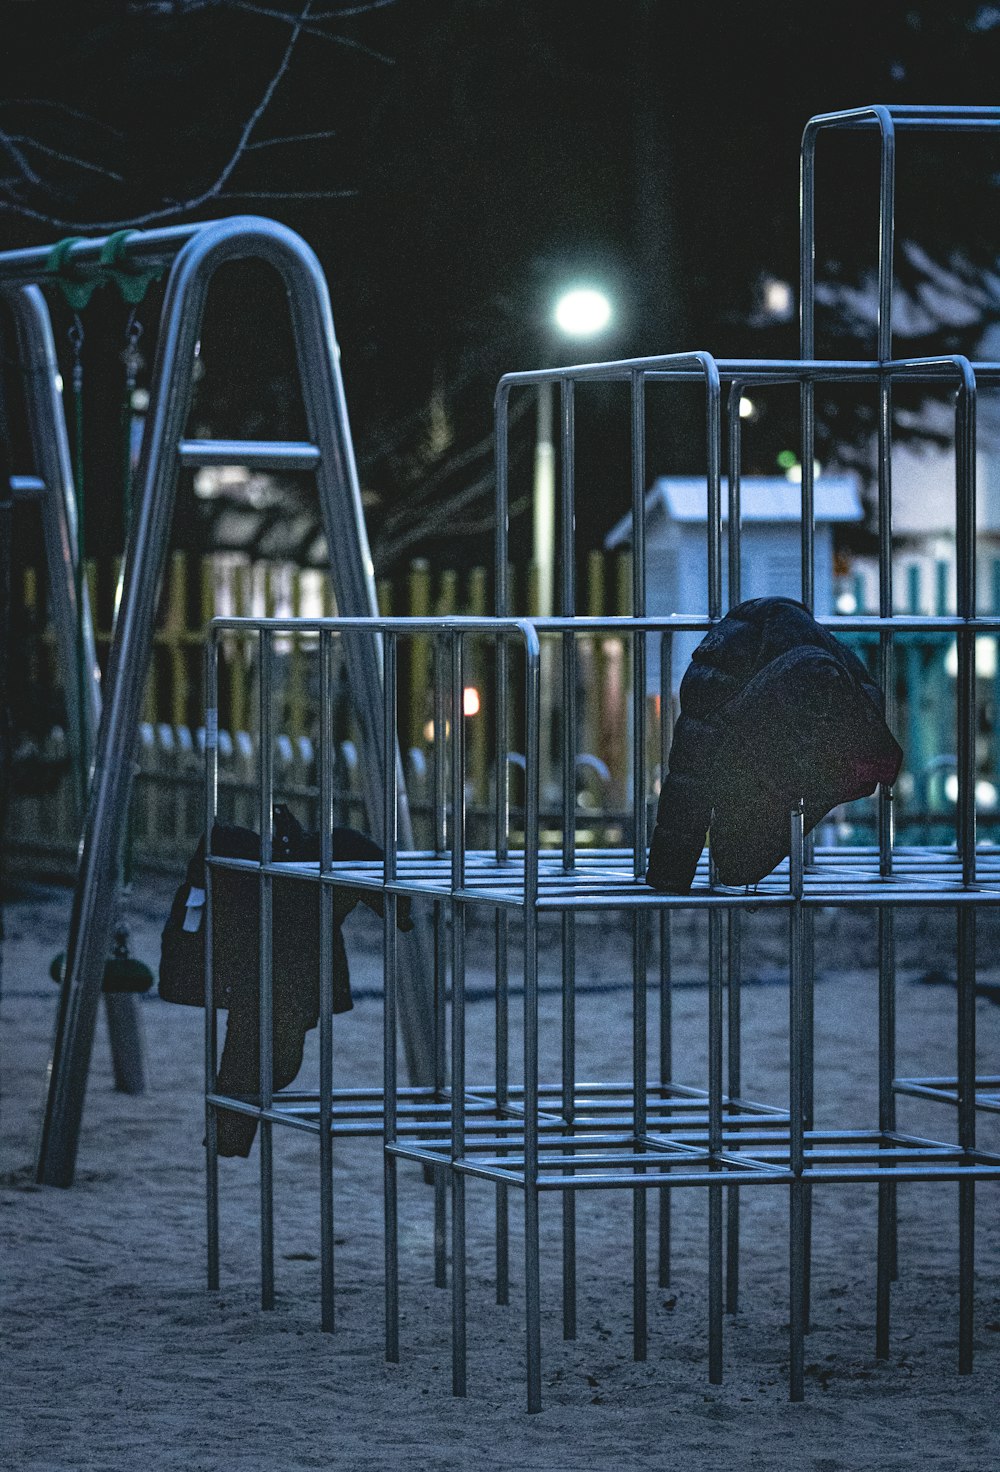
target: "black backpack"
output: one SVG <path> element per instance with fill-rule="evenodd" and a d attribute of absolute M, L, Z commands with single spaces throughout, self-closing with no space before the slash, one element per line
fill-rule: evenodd
<path fill-rule="evenodd" d="M 218 868 L 213 871 L 213 989 L 216 1008 L 257 1004 L 259 966 L 259 881 L 256 872 Z M 319 885 L 298 879 L 277 877 L 272 882 L 272 961 L 275 1004 L 298 1005 L 315 991 L 318 1006 L 319 950 Z M 203 1007 L 205 982 L 204 927 L 205 881 L 205 845 L 203 837 L 188 864 L 184 883 L 176 890 L 161 940 L 159 996 L 167 1002 Z M 348 968 L 339 927 L 358 903 L 363 901 L 380 917 L 384 912 L 381 892 L 337 885 L 334 900 L 334 1012 L 348 1011 L 352 1007 Z M 306 832 L 286 806 L 275 805 L 271 850 L 274 861 L 319 862 L 319 834 Z M 260 839 L 256 830 L 216 822 L 212 835 L 212 854 L 260 862 Z M 356 829 L 333 829 L 333 854 L 336 859 L 381 861 L 383 854 L 378 844 Z M 400 930 L 412 929 L 403 902 L 400 903 Z"/>
<path fill-rule="evenodd" d="M 255 871 L 213 868 L 213 1002 L 230 1013 L 217 1082 L 219 1093 L 252 1097 L 259 1087 L 259 878 Z M 309 881 L 278 876 L 272 879 L 273 1089 L 287 1088 L 300 1069 L 306 1033 L 319 1021 L 320 885 Z M 205 846 L 202 838 L 188 865 L 185 882 L 177 889 L 162 936 L 158 995 L 166 1002 L 203 1007 L 205 998 Z M 348 962 L 340 927 L 359 901 L 384 916 L 383 893 L 338 885 L 334 889 L 333 971 L 333 1011 L 340 1014 L 352 1008 Z M 285 806 L 277 805 L 273 816 L 272 855 L 276 862 L 319 862 L 320 835 L 306 832 Z M 260 862 L 260 836 L 253 829 L 217 823 L 212 830 L 212 854 Z M 256 1129 L 255 1118 L 222 1110 L 218 1116 L 218 1149 L 222 1155 L 248 1155 Z M 381 861 L 382 849 L 365 834 L 350 828 L 333 829 L 333 854 L 336 859 Z M 398 929 L 412 930 L 406 897 L 398 904 Z"/>

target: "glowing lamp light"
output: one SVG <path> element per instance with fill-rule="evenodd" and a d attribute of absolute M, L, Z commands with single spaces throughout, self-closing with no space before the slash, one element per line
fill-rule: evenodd
<path fill-rule="evenodd" d="M 796 484 L 801 484 L 802 478 L 802 469 L 801 465 L 796 463 L 786 470 L 785 477 L 789 482 Z M 821 468 L 819 460 L 814 460 L 813 465 L 813 469 L 814 479 L 819 477 L 821 473 Z"/>
<path fill-rule="evenodd" d="M 557 326 L 567 335 L 575 337 L 586 337 L 600 332 L 609 324 L 612 314 L 611 304 L 607 296 L 600 290 L 588 287 L 580 287 L 569 291 L 562 295 L 557 302 L 554 315 Z"/>
<path fill-rule="evenodd" d="M 997 642 L 995 637 L 984 636 L 975 641 L 975 670 L 977 678 L 992 679 L 996 677 L 998 667 Z M 958 651 L 956 642 L 952 642 L 946 652 L 944 666 L 946 672 L 952 679 L 958 676 Z"/>
<path fill-rule="evenodd" d="M 792 287 L 788 282 L 770 277 L 764 285 L 763 297 L 765 309 L 770 315 L 780 320 L 786 320 L 794 313 L 794 295 Z"/>
<path fill-rule="evenodd" d="M 744 396 L 739 399 L 739 417 L 744 420 L 752 418 L 755 412 L 755 406 L 752 400 Z"/>
<path fill-rule="evenodd" d="M 481 708 L 481 702 L 479 692 L 475 687 L 470 686 L 463 689 L 463 713 L 467 718 L 478 714 Z"/>
<path fill-rule="evenodd" d="M 995 784 L 985 779 L 979 779 L 975 785 L 975 796 L 977 809 L 992 809 L 996 807 L 999 794 Z M 957 803 L 959 794 L 959 784 L 957 775 L 951 772 L 945 780 L 944 788 L 945 796 L 949 802 Z"/>

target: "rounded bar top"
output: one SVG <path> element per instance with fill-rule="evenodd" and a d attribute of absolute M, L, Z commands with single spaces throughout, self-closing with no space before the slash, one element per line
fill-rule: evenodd
<path fill-rule="evenodd" d="M 199 230 L 220 222 L 214 220 L 160 228 L 148 231 L 135 231 L 125 243 L 122 253 L 126 259 L 140 260 L 145 263 L 170 260 Z M 0 253 L 0 282 L 7 284 L 42 283 L 56 279 L 49 263 L 52 245 L 41 245 Z M 77 239 L 68 249 L 63 264 L 70 267 L 98 266 L 102 253 L 115 232 L 107 232 L 98 236 Z M 243 223 L 264 217 L 242 216 Z"/>
<path fill-rule="evenodd" d="M 260 215 L 241 214 L 185 224 L 131 232 L 120 250 L 123 260 L 146 264 L 169 261 L 203 230 L 226 228 L 234 236 L 247 236 L 247 254 L 253 253 L 255 239 L 262 235 L 272 235 L 276 227 L 275 221 Z M 0 253 L 0 285 L 9 285 L 53 282 L 57 277 L 50 265 L 52 244 L 24 248 Z M 99 235 L 77 239 L 68 247 L 62 264 L 64 268 L 97 267 L 109 242 L 118 232 L 106 232 Z"/>
<path fill-rule="evenodd" d="M 836 128 L 847 130 L 885 128 L 887 124 L 898 129 L 946 129 L 956 131 L 976 130 L 1000 127 L 1000 107 L 992 106 L 913 104 L 869 104 L 861 107 L 817 115 L 808 120 L 804 134 L 814 134 L 821 129 Z"/>
<path fill-rule="evenodd" d="M 959 355 L 892 359 L 826 359 L 808 358 L 748 359 L 714 358 L 707 354 L 685 353 L 638 359 L 626 359 L 511 372 L 500 377 L 496 393 L 499 402 L 514 388 L 579 381 L 628 381 L 635 373 L 647 382 L 674 380 L 680 382 L 706 382 L 705 360 L 710 361 L 721 383 L 744 379 L 759 384 L 801 383 L 822 380 L 873 382 L 886 378 L 904 378 L 910 381 L 943 382 L 972 374 L 977 381 L 1000 382 L 1000 359 L 970 360 Z"/>

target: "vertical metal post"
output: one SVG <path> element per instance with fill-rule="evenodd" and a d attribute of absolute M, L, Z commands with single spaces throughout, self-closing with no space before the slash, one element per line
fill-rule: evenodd
<path fill-rule="evenodd" d="M 631 373 L 631 467 L 633 551 L 632 562 L 632 613 L 642 619 L 646 613 L 646 540 L 645 536 L 646 430 L 645 376 L 640 369 Z M 646 738 L 647 636 L 642 632 L 632 639 L 632 810 L 634 875 L 639 881 L 646 869 L 646 788 L 647 742 Z M 633 987 L 633 1149 L 642 1154 L 647 1129 L 647 990 L 646 917 L 639 908 L 632 911 Z M 648 1350 L 647 1196 L 645 1189 L 637 1186 L 632 1193 L 633 1231 L 633 1359 L 638 1362 L 646 1359 Z"/>
<path fill-rule="evenodd" d="M 509 737 L 509 651 L 506 637 L 499 633 L 496 646 L 495 741 L 494 790 L 495 812 L 494 846 L 498 865 L 507 861 L 510 798 Z M 509 616 L 508 481 L 508 426 L 509 388 L 501 383 L 495 399 L 495 460 L 496 482 L 495 529 L 495 612 L 498 617 Z M 497 1115 L 502 1118 L 508 1105 L 509 1045 L 509 921 L 505 910 L 498 908 L 495 915 L 496 996 L 495 1009 L 495 1074 Z M 498 1182 L 495 1194 L 496 1239 L 496 1293 L 498 1305 L 509 1302 L 509 1194 L 507 1185 Z"/>
<path fill-rule="evenodd" d="M 976 672 L 975 667 L 976 569 L 976 424 L 977 392 L 974 372 L 966 359 L 955 358 L 962 380 L 956 406 L 956 613 L 964 623 L 957 633 L 958 672 L 957 677 L 958 830 L 957 835 L 964 887 L 973 887 L 976 880 Z"/>
<path fill-rule="evenodd" d="M 273 726 L 272 665 L 273 641 L 268 631 L 262 628 L 258 643 L 259 675 L 259 734 L 258 767 L 260 843 L 261 867 L 259 871 L 259 1096 L 261 1111 L 270 1111 L 273 1103 L 273 1024 L 272 877 L 265 869 L 272 861 L 273 802 Z M 260 1188 L 261 1307 L 265 1310 L 274 1309 L 273 1141 L 271 1120 L 261 1117 L 259 1122 Z"/>
<path fill-rule="evenodd" d="M 645 378 L 640 369 L 631 373 L 631 475 L 633 544 L 632 567 L 632 614 L 639 619 L 646 616 L 645 483 L 646 479 L 646 443 Z M 634 873 L 637 880 L 643 877 L 646 867 L 646 800 L 645 785 L 646 763 L 646 637 L 644 633 L 632 639 L 632 775 L 633 781 L 632 804 Z"/>
<path fill-rule="evenodd" d="M 218 797 L 218 639 L 210 629 L 205 648 L 205 743 L 206 755 L 204 800 L 205 866 L 204 950 L 205 964 L 204 1055 L 205 1078 L 207 1279 L 210 1291 L 219 1289 L 219 1186 L 216 1107 L 208 1102 L 208 1095 L 215 1093 L 218 1055 L 217 1032 L 217 1013 L 214 1000 L 213 945 L 212 869 L 209 861 Z"/>
<path fill-rule="evenodd" d="M 970 903 L 957 907 L 958 1056 L 957 1067 L 959 1144 L 968 1160 L 976 1146 L 975 1036 L 976 910 Z M 974 1319 L 975 1225 L 975 1180 L 962 1180 L 959 1186 L 959 1374 L 971 1374 L 973 1367 Z"/>
<path fill-rule="evenodd" d="M 333 635 L 325 628 L 319 634 L 319 816 L 320 850 L 319 909 L 320 927 L 319 1024 L 319 1166 L 321 1262 L 321 1329 L 331 1333 L 335 1328 L 334 1212 L 333 1157 L 333 1038 L 332 1034 L 334 889 L 328 878 L 332 865 L 332 836 L 334 824 L 334 710 Z"/>
<path fill-rule="evenodd" d="M 880 1143 L 885 1144 L 884 1137 L 895 1130 L 896 1120 L 895 1095 L 893 1088 L 895 1073 L 895 961 L 893 910 L 891 906 L 879 905 L 878 910 L 879 1026 L 878 1081 Z M 891 1284 L 894 1274 L 894 1251 L 896 1188 L 892 1182 L 880 1181 L 878 1191 L 878 1215 L 876 1281 L 876 1358 L 888 1359 L 890 1351 Z"/>
<path fill-rule="evenodd" d="M 708 612 L 711 619 L 719 619 L 722 610 L 721 487 L 721 393 L 718 369 L 714 361 L 707 355 L 699 354 L 706 380 L 706 424 L 708 555 Z"/>
<path fill-rule="evenodd" d="M 577 655 L 575 634 L 566 632 L 561 638 L 562 672 L 561 746 L 563 866 L 566 873 L 573 872 L 576 862 Z M 574 384 L 570 378 L 560 382 L 561 500 L 561 571 L 560 610 L 563 617 L 574 617 L 576 609 L 575 528 L 575 457 Z M 576 916 L 568 909 L 561 915 L 562 945 L 562 1015 L 561 1108 L 566 1130 L 571 1133 L 575 1115 L 576 1041 Z M 566 1340 L 576 1339 L 576 1192 L 569 1190 L 562 1192 L 563 1276 L 563 1335 Z"/>
<path fill-rule="evenodd" d="M 465 1090 L 466 1086 L 465 1029 L 465 902 L 455 897 L 464 885 L 465 859 L 465 748 L 463 722 L 463 638 L 459 632 L 451 633 L 451 741 L 452 853 L 451 857 L 452 965 L 452 1108 L 451 1112 L 452 1268 L 453 1395 L 461 1397 L 466 1395 L 467 1373 L 466 1336 L 466 1232 L 465 1177 L 457 1165 L 465 1155 Z"/>
<path fill-rule="evenodd" d="M 632 912 L 632 959 L 633 975 L 632 1008 L 633 1047 L 632 1051 L 633 1085 L 633 1148 L 638 1156 L 644 1152 L 647 1129 L 647 940 L 644 912 L 636 907 Z M 633 1224 L 633 1359 L 638 1362 L 646 1360 L 648 1348 L 647 1199 L 645 1188 L 637 1187 L 632 1190 Z M 638 1175 L 644 1174 L 644 1168 L 637 1165 L 635 1169 Z M 643 643 L 646 636 L 640 633 L 636 643 Z"/>
<path fill-rule="evenodd" d="M 508 714 L 508 692 L 509 662 L 506 637 L 498 632 L 495 654 L 497 678 L 495 696 L 495 751 L 493 780 L 495 809 L 494 851 L 498 866 L 507 862 L 509 809 Z M 509 918 L 506 910 L 499 906 L 494 913 L 494 946 L 496 985 L 494 1012 L 494 1057 L 495 1107 L 498 1120 L 507 1117 L 509 1109 Z M 498 1304 L 505 1305 L 509 1302 L 509 1187 L 501 1182 L 495 1187 L 495 1232 L 496 1298 Z"/>
<path fill-rule="evenodd" d="M 790 1340 L 789 1395 L 793 1402 L 802 1401 L 804 1394 L 805 1279 L 806 1263 L 804 1183 L 801 1179 L 805 1161 L 805 1095 L 803 1069 L 803 1014 L 804 966 L 802 923 L 802 901 L 804 882 L 804 809 L 801 803 L 791 816 L 790 881 L 792 901 L 789 914 L 790 934 L 790 1169 L 796 1178 L 790 1186 L 790 1317 L 789 1328 Z"/>
<path fill-rule="evenodd" d="M 435 639 L 433 649 L 433 756 L 432 775 L 433 843 L 435 854 L 442 855 L 446 851 L 449 832 L 447 818 L 447 751 L 445 694 L 449 675 L 447 668 L 447 646 L 440 637 Z M 436 900 L 433 907 L 434 978 L 434 1087 L 436 1101 L 444 1098 L 446 1086 L 446 1042 L 448 957 L 446 905 Z M 443 1289 L 447 1283 L 447 1203 L 449 1191 L 448 1171 L 436 1167 L 434 1174 L 434 1285 Z"/>
<path fill-rule="evenodd" d="M 398 687 L 397 670 L 397 637 L 392 631 L 383 635 L 383 767 L 384 857 L 383 861 L 384 903 L 383 1096 L 385 1236 L 386 1360 L 391 1363 L 399 1362 L 399 1271 L 397 1162 L 389 1147 L 396 1143 L 397 1133 L 397 941 L 397 895 L 388 888 L 397 880 L 398 814 L 395 753 L 396 749 Z"/>
<path fill-rule="evenodd" d="M 741 1003 L 743 914 L 739 908 L 728 910 L 727 986 L 728 1022 L 727 1091 L 731 1107 L 740 1098 L 742 1091 L 741 1066 L 741 1040 L 742 1020 Z M 737 1185 L 727 1189 L 726 1238 L 726 1311 L 731 1315 L 737 1314 L 739 1295 L 739 1232 L 740 1190 Z"/>
<path fill-rule="evenodd" d="M 539 1165 L 538 1018 L 538 965 L 537 920 L 539 841 L 540 652 L 537 633 L 529 624 L 524 626 L 526 734 L 524 872 L 524 1021 L 525 1267 L 527 1407 L 530 1414 L 541 1410 L 541 1351 L 538 1169 Z"/>
<path fill-rule="evenodd" d="M 963 377 L 956 408 L 956 542 L 957 614 L 965 622 L 958 632 L 958 843 L 964 888 L 976 888 L 976 634 L 976 379 L 970 364 L 964 359 L 955 360 Z M 958 1043 L 957 1075 L 959 1143 L 967 1158 L 976 1148 L 976 1018 L 975 1013 L 976 911 L 968 902 L 958 907 L 957 968 Z M 959 1186 L 959 1373 L 971 1374 L 973 1363 L 974 1317 L 975 1180 L 963 1180 Z"/>
<path fill-rule="evenodd" d="M 496 983 L 495 1016 L 495 1070 L 496 1112 L 499 1120 L 507 1116 L 509 1101 L 509 926 L 507 911 L 499 906 L 495 913 L 495 961 Z M 497 1183 L 495 1195 L 496 1242 L 496 1297 L 498 1305 L 506 1305 L 509 1301 L 509 1191 L 506 1183 Z"/>
<path fill-rule="evenodd" d="M 661 1098 L 667 1094 L 665 1085 L 672 1081 L 672 988 L 671 911 L 669 907 L 659 907 L 659 1061 L 658 1076 Z M 659 761 L 661 782 L 666 780 L 673 727 L 672 666 L 672 634 L 667 630 L 661 635 L 660 652 L 660 700 Z M 658 1286 L 667 1287 L 670 1282 L 670 1264 L 671 1190 L 665 1184 L 658 1191 Z"/>
<path fill-rule="evenodd" d="M 723 1042 L 722 911 L 713 905 L 708 914 L 709 941 L 708 1054 L 709 1172 L 716 1170 L 723 1145 Z M 723 1269 L 722 1186 L 708 1186 L 708 1233 L 709 1361 L 709 1382 L 721 1385 L 723 1376 Z"/>
<path fill-rule="evenodd" d="M 741 600 L 741 431 L 740 407 L 743 385 L 741 381 L 734 379 L 730 387 L 728 402 L 729 452 L 728 475 L 728 513 L 727 540 L 728 562 L 728 609 L 737 606 Z"/>

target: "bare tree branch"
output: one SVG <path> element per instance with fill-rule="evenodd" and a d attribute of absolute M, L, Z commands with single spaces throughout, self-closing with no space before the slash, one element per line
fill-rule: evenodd
<path fill-rule="evenodd" d="M 313 0 L 305 0 L 297 18 L 288 17 L 292 29 L 278 66 L 267 85 L 259 101 L 244 124 L 235 147 L 226 163 L 210 186 L 179 206 L 174 203 L 122 219 L 98 221 L 77 221 L 65 219 L 34 208 L 14 199 L 0 200 L 0 209 L 19 214 L 62 229 L 85 229 L 110 230 L 127 226 L 146 225 L 183 211 L 192 210 L 220 196 L 236 168 L 256 127 L 267 110 L 279 85 L 286 73 L 299 38 L 306 27 Z M 41 183 L 6 132 L 0 130 L 0 147 L 21 170 L 23 177 L 37 183 Z"/>
<path fill-rule="evenodd" d="M 319 131 L 282 136 L 247 144 L 245 152 L 250 152 L 275 147 L 281 145 L 308 141 L 329 139 L 337 136 L 336 130 L 323 130 Z"/>
<path fill-rule="evenodd" d="M 438 467 L 407 494 L 405 505 L 387 514 L 383 525 L 390 532 L 398 525 L 409 522 L 416 506 L 433 498 L 436 491 L 449 478 L 492 451 L 494 441 L 492 429 L 474 444 L 463 449 Z M 528 396 L 522 395 L 511 405 L 508 422 L 509 427 L 513 428 L 524 416 L 533 403 Z M 446 499 L 440 504 L 448 504 Z"/>
<path fill-rule="evenodd" d="M 395 561 L 403 551 L 415 543 L 438 534 L 454 531 L 454 517 L 457 512 L 479 500 L 495 484 L 495 475 L 492 465 L 486 473 L 470 485 L 457 492 L 417 519 L 410 518 L 408 528 L 392 538 L 380 533 L 375 544 L 375 554 L 384 566 Z"/>
<path fill-rule="evenodd" d="M 5 132 L 0 131 L 0 149 L 7 154 L 11 161 L 20 171 L 22 177 L 29 182 L 39 186 L 43 185 L 41 178 L 33 169 L 22 151 Z"/>
<path fill-rule="evenodd" d="M 367 0 L 367 3 L 355 4 L 331 11 L 314 14 L 312 18 L 317 21 L 338 20 L 377 10 L 397 2 L 395 0 Z"/>
<path fill-rule="evenodd" d="M 151 13 L 173 17 L 180 13 L 189 14 L 202 9 L 216 8 L 222 0 L 128 0 L 128 9 L 135 14 Z"/>
<path fill-rule="evenodd" d="M 38 98 L 1 98 L 0 109 L 7 108 L 51 109 L 89 124 L 119 138 L 124 138 L 124 133 L 110 124 L 81 110 L 54 99 Z"/>
<path fill-rule="evenodd" d="M 11 141 L 25 145 L 59 161 L 93 172 L 115 181 L 125 183 L 123 175 L 105 166 L 78 157 L 47 145 L 34 138 L 24 134 L 7 134 L 6 137 Z"/>
<path fill-rule="evenodd" d="M 367 3 L 348 5 L 338 9 L 321 12 L 312 12 L 309 19 L 313 22 L 337 21 L 377 10 L 396 3 L 396 0 L 367 0 Z M 276 11 L 272 9 L 271 14 L 281 14 L 291 19 L 294 13 L 285 11 Z M 253 5 L 254 11 L 261 8 Z M 229 0 L 219 0 L 224 4 Z"/>
<path fill-rule="evenodd" d="M 393 58 L 352 38 L 328 32 L 317 25 L 306 24 L 296 20 L 295 15 L 285 11 L 262 7 L 248 0 L 222 0 L 227 8 L 238 10 L 260 17 L 283 21 L 287 24 L 298 25 L 303 32 L 316 38 L 359 51 L 373 59 L 388 65 L 393 65 Z"/>
<path fill-rule="evenodd" d="M 221 197 L 228 199 L 288 199 L 311 200 L 356 197 L 359 191 L 351 189 L 300 191 L 288 190 L 264 191 L 225 190 Z"/>

